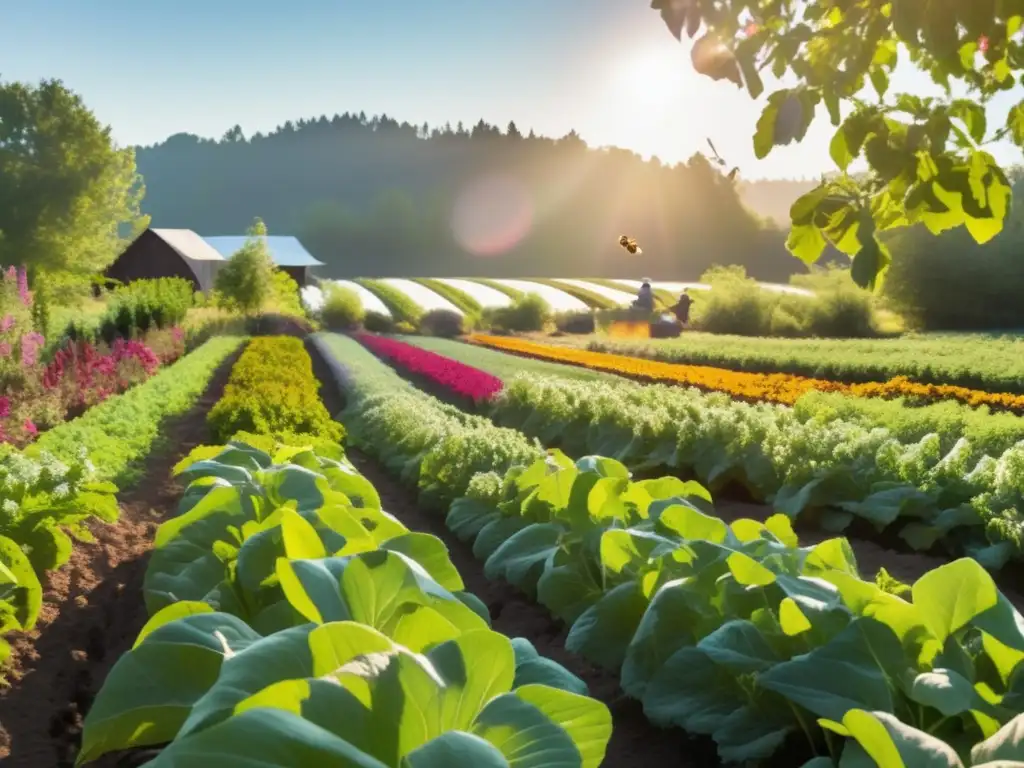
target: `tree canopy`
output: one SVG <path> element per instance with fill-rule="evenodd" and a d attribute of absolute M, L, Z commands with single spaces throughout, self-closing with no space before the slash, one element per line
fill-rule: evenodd
<path fill-rule="evenodd" d="M 266 242 L 267 229 L 262 219 L 256 218 L 247 231 L 247 239 L 245 243 L 218 272 L 215 279 L 215 290 L 227 304 L 247 314 L 259 313 L 275 293 L 275 267 Z"/>
<path fill-rule="evenodd" d="M 269 134 L 244 135 L 238 127 L 217 141 L 180 133 L 155 146 L 137 149 L 139 168 L 148 183 L 144 208 L 159 225 L 216 234 L 241 231 L 257 212 L 273 232 L 296 235 L 313 255 L 328 265 L 317 272 L 325 276 L 482 276 L 501 277 L 582 275 L 611 278 L 649 276 L 662 279 L 695 279 L 713 263 L 742 263 L 757 279 L 781 281 L 806 269 L 786 252 L 784 231 L 763 222 L 744 207 L 736 186 L 701 155 L 673 167 L 620 149 L 589 148 L 574 131 L 561 138 L 542 137 L 513 125 L 501 127 L 480 120 L 474 125 L 412 125 L 384 115 L 346 114 L 286 123 Z M 458 239 L 459 217 L 468 210 L 468 218 L 490 227 L 489 254 L 475 252 Z M 627 259 L 616 241 L 626 231 L 643 245 L 644 256 Z"/>
<path fill-rule="evenodd" d="M 24 265 L 31 271 L 58 272 L 85 276 L 97 273 L 114 260 L 123 244 L 122 227 L 135 234 L 149 224 L 138 209 L 144 190 L 136 170 L 134 151 L 116 147 L 107 127 L 102 126 L 77 95 L 67 89 L 59 80 L 48 80 L 35 85 L 0 82 L 0 263 Z"/>
<path fill-rule="evenodd" d="M 792 253 L 809 264 L 817 261 L 828 243 L 852 257 L 853 277 L 864 286 L 877 286 L 892 260 L 880 233 L 918 223 L 936 234 L 963 225 L 977 243 L 986 243 L 1000 232 L 1012 198 L 1009 180 L 985 145 L 1005 138 L 1024 147 L 1024 100 L 1011 109 L 1002 126 L 989 126 L 987 106 L 994 95 L 1014 88 L 1024 67 L 1024 43 L 1021 39 L 1024 0 L 651 0 L 675 38 L 695 38 L 691 56 L 696 71 L 714 79 L 732 81 L 756 99 L 765 91 L 761 73 L 768 69 L 776 78 L 796 83 L 770 94 L 753 136 L 756 156 L 765 157 L 774 147 L 801 141 L 822 106 L 836 129 L 829 152 L 841 173 L 800 197 L 791 207 L 792 227 L 787 244 Z M 942 99 L 890 91 L 891 76 L 901 59 L 928 75 L 943 91 Z M 857 158 L 865 159 L 869 173 L 856 177 L 846 173 Z"/>

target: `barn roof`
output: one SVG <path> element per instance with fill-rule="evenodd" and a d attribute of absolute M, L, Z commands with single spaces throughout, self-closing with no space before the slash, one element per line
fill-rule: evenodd
<path fill-rule="evenodd" d="M 168 229 L 152 228 L 151 231 L 184 258 L 197 261 L 222 261 L 224 257 L 208 243 L 192 230 L 184 229 Z"/>
<path fill-rule="evenodd" d="M 323 263 L 315 259 L 302 245 L 297 238 L 290 236 L 265 236 L 264 239 L 274 264 L 279 267 L 310 267 L 323 266 Z M 247 240 L 246 236 L 218 236 L 201 238 L 206 244 L 220 255 L 222 259 L 228 259 L 236 252 L 244 246 Z"/>

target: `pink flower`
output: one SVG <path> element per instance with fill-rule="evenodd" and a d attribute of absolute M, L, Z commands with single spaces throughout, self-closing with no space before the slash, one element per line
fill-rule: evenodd
<path fill-rule="evenodd" d="M 16 322 L 16 320 L 14 316 L 10 314 L 6 314 L 0 321 L 0 332 L 6 332 L 13 328 Z"/>
<path fill-rule="evenodd" d="M 36 332 L 32 332 L 23 335 L 21 339 L 21 345 L 22 367 L 33 367 L 38 361 L 38 352 L 40 347 L 44 344 L 45 340 L 43 336 Z"/>
<path fill-rule="evenodd" d="M 32 301 L 31 293 L 29 291 L 27 275 L 27 271 L 23 266 L 18 274 L 18 290 L 22 303 L 27 307 L 31 305 Z"/>
<path fill-rule="evenodd" d="M 5 271 L 4 275 L 4 279 L 7 281 L 13 282 L 17 280 L 17 269 L 12 265 Z"/>
<path fill-rule="evenodd" d="M 408 372 L 425 378 L 457 395 L 478 403 L 492 399 L 504 386 L 501 380 L 481 370 L 429 351 L 393 339 L 362 333 L 355 337 L 372 352 Z"/>
<path fill-rule="evenodd" d="M 36 426 L 31 419 L 26 418 L 24 424 L 24 428 L 27 434 L 33 437 L 38 436 L 38 430 Z"/>
<path fill-rule="evenodd" d="M 0 418 L 5 418 L 9 417 L 10 413 L 10 399 L 3 395 L 0 399 Z"/>
<path fill-rule="evenodd" d="M 12 349 L 10 343 L 2 342 L 0 345 L 0 358 L 6 358 L 10 356 Z"/>

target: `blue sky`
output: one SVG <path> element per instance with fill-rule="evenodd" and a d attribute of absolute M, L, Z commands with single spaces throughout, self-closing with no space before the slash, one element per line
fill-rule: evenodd
<path fill-rule="evenodd" d="M 59 77 L 80 94 L 123 144 L 150 144 L 182 131 L 217 137 L 237 122 L 245 132 L 266 131 L 286 120 L 349 111 L 381 112 L 416 123 L 475 122 L 480 118 L 503 125 L 514 119 L 521 129 L 557 136 L 575 128 L 591 145 L 618 145 L 674 163 L 706 148 L 705 136 L 748 178 L 813 176 L 832 167 L 826 151 L 832 128 L 822 115 L 803 144 L 775 150 L 765 161 L 754 160 L 750 138 L 761 107 L 729 83 L 714 83 L 691 72 L 688 46 L 677 43 L 645 0 L 243 0 L 33 0 L 4 10 L 0 55 L 0 78 L 24 80 Z M 914 73 L 893 82 L 902 89 L 925 92 L 929 84 Z M 1001 121 L 1009 104 L 1022 98 L 1019 92 L 999 100 L 991 119 Z M 1002 162 L 1018 163 L 1020 151 L 1003 147 L 995 152 Z"/>

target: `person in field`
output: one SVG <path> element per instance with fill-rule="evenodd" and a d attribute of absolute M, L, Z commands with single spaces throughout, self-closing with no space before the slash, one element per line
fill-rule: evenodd
<path fill-rule="evenodd" d="M 645 278 L 639 291 L 637 298 L 633 303 L 633 308 L 648 311 L 654 311 L 654 295 L 649 280 Z"/>
<path fill-rule="evenodd" d="M 693 301 L 692 297 L 688 294 L 688 290 L 684 289 L 677 303 L 672 309 L 682 327 L 687 327 L 689 322 L 690 312 Z"/>

